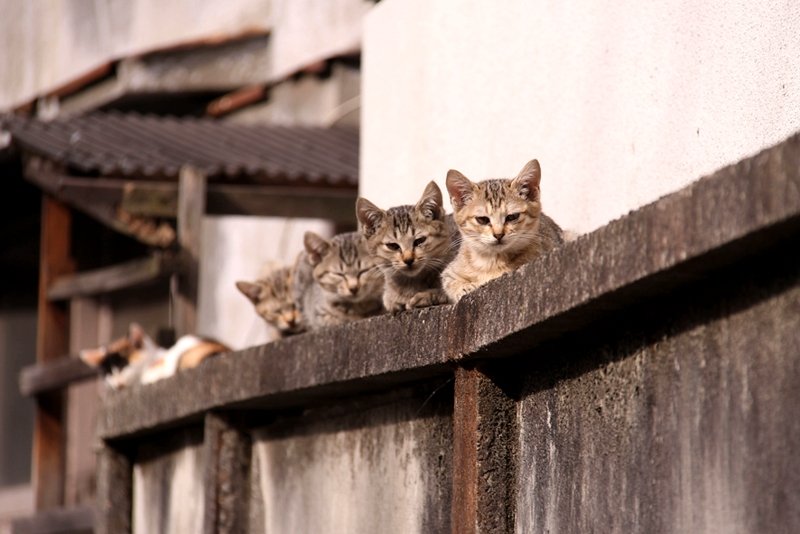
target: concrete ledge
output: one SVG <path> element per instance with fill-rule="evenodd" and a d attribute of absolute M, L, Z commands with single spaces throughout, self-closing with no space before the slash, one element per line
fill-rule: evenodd
<path fill-rule="evenodd" d="M 462 361 L 518 355 L 545 340 L 574 332 L 612 311 L 632 306 L 758 253 L 763 248 L 800 232 L 800 133 L 755 156 L 721 170 L 573 242 L 514 273 L 501 278 L 470 294 L 455 306 L 443 306 L 391 317 L 385 316 L 307 334 L 220 357 L 166 381 L 109 395 L 99 416 L 99 436 L 104 439 L 118 439 L 184 422 L 212 409 L 251 406 L 274 408 L 302 405 L 341 395 L 372 391 L 451 372 Z"/>

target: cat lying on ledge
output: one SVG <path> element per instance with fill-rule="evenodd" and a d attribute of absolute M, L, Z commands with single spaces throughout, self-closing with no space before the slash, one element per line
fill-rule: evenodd
<path fill-rule="evenodd" d="M 304 238 L 305 249 L 291 268 L 281 268 L 254 282 L 237 282 L 237 287 L 254 305 L 257 313 L 268 323 L 276 327 L 283 337 L 319 327 L 337 324 L 385 312 L 395 313 L 411 309 L 456 302 L 463 296 L 491 280 L 516 269 L 575 236 L 568 235 L 549 217 L 542 212 L 540 192 L 541 168 L 536 159 L 527 163 L 516 177 L 472 182 L 457 170 L 447 172 L 446 185 L 454 210 L 452 215 L 445 215 L 441 191 L 434 181 L 428 184 L 417 204 L 398 206 L 383 210 L 365 198 L 359 198 L 355 204 L 360 231 L 337 235 L 328 241 L 310 231 Z"/>
<path fill-rule="evenodd" d="M 181 336 L 174 345 L 168 348 L 160 347 L 149 337 L 139 325 L 134 323 L 130 325 L 128 335 L 124 336 L 98 348 L 80 351 L 80 357 L 87 365 L 97 368 L 105 378 L 108 385 L 113 389 L 128 387 L 136 383 L 148 384 L 172 376 L 179 370 L 195 367 L 209 357 L 232 351 L 228 347 L 216 341 L 191 335 Z"/>

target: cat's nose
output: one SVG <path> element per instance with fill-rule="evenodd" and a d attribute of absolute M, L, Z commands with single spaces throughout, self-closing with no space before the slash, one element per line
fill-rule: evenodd
<path fill-rule="evenodd" d="M 355 295 L 357 294 L 359 290 L 359 286 L 358 285 L 354 285 L 350 284 L 352 285 L 348 285 L 348 290 L 351 295 Z"/>
<path fill-rule="evenodd" d="M 505 234 L 502 232 L 500 233 L 493 233 L 493 235 L 498 242 L 501 242 Z"/>
<path fill-rule="evenodd" d="M 415 261 L 413 257 L 409 258 L 407 258 L 403 260 L 405 264 L 409 267 L 411 267 Z"/>

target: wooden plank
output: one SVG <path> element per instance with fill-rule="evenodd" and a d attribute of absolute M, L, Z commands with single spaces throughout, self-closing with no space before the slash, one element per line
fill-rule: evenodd
<path fill-rule="evenodd" d="M 201 244 L 202 221 L 205 213 L 206 187 L 206 176 L 200 171 L 190 166 L 184 166 L 181 170 L 179 180 L 179 193 L 177 226 L 181 260 L 181 272 L 176 275 L 177 285 L 174 297 L 175 322 L 176 336 L 194 333 L 196 328 L 197 303 L 199 287 L 199 263 Z"/>
<path fill-rule="evenodd" d="M 204 534 L 230 534 L 247 532 L 249 501 L 251 445 L 250 436 L 231 421 L 230 417 L 209 412 L 205 417 L 204 446 L 206 458 Z"/>
<path fill-rule="evenodd" d="M 82 506 L 81 507 L 56 509 L 40 512 L 31 517 L 18 519 L 13 521 L 11 530 L 12 534 L 92 534 L 95 520 L 93 507 Z"/>
<path fill-rule="evenodd" d="M 218 184 L 211 184 L 209 187 L 207 213 L 216 215 L 233 214 L 284 217 L 294 218 L 301 217 L 327 219 L 337 223 L 355 224 L 355 201 L 358 195 L 355 189 L 345 189 L 314 187 L 250 186 Z"/>
<path fill-rule="evenodd" d="M 453 428 L 454 432 L 451 519 L 451 531 L 455 534 L 474 534 L 478 532 L 477 515 L 477 491 L 478 483 L 477 454 L 478 410 L 478 372 L 470 369 L 458 368 L 455 374 Z"/>
<path fill-rule="evenodd" d="M 132 513 L 133 467 L 130 457 L 121 450 L 113 447 L 105 442 L 98 455 L 97 484 L 97 518 L 95 526 L 95 534 L 123 534 L 130 533 L 132 529 Z"/>
<path fill-rule="evenodd" d="M 92 188 L 74 187 L 70 185 L 70 178 L 52 169 L 52 165 L 37 157 L 33 157 L 26 163 L 25 175 L 28 180 L 41 189 L 114 230 L 150 246 L 166 248 L 173 244 L 174 236 L 167 224 L 157 224 L 153 221 L 139 218 L 133 214 L 119 211 L 119 204 L 112 201 L 119 195 L 117 188 Z"/>
<path fill-rule="evenodd" d="M 47 291 L 47 295 L 50 300 L 62 300 L 82 296 L 102 294 L 143 285 L 167 277 L 175 272 L 177 268 L 177 262 L 170 256 L 162 254 L 155 254 L 150 257 L 132 260 L 116 265 L 62 276 L 57 278 Z"/>
<path fill-rule="evenodd" d="M 66 389 L 67 401 L 66 417 L 65 470 L 65 506 L 94 505 L 96 494 L 96 442 L 95 435 L 97 416 L 101 399 L 100 394 L 99 373 L 91 380 L 71 383 Z M 95 298 L 72 298 L 70 302 L 70 351 L 74 354 L 87 347 L 96 347 L 109 338 L 99 339 L 99 318 L 101 307 Z"/>
<path fill-rule="evenodd" d="M 56 278 L 72 271 L 74 266 L 71 256 L 71 214 L 66 206 L 46 196 L 43 201 L 40 255 L 40 267 L 37 328 L 37 364 L 44 365 L 53 362 L 68 351 L 69 325 L 69 316 L 67 309 L 48 300 L 46 290 Z M 37 408 L 35 418 L 33 452 L 33 472 L 32 476 L 37 510 L 58 507 L 63 503 L 64 479 L 64 434 L 63 415 L 64 411 L 63 392 L 55 391 L 37 397 Z"/>
<path fill-rule="evenodd" d="M 26 396 L 31 396 L 62 389 L 72 383 L 89 379 L 97 376 L 97 370 L 87 365 L 76 356 L 63 356 L 45 363 L 28 366 L 20 371 L 19 382 L 20 392 Z"/>
<path fill-rule="evenodd" d="M 348 187 L 255 185 L 235 185 L 210 182 L 207 186 L 207 213 L 217 215 L 236 215 L 319 218 L 346 224 L 355 224 L 354 206 L 357 195 L 356 189 Z M 178 208 L 178 184 L 174 181 L 133 180 L 121 177 L 78 177 L 55 173 L 49 174 L 39 171 L 30 179 L 39 186 L 68 202 L 73 203 L 83 211 L 88 210 L 93 217 L 105 217 L 105 224 L 115 224 L 114 209 L 117 205 L 130 214 L 149 217 L 176 218 Z"/>

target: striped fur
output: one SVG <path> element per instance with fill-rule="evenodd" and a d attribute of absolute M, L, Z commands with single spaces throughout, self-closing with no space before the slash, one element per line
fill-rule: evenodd
<path fill-rule="evenodd" d="M 516 269 L 550 249 L 563 243 L 562 231 L 556 223 L 542 212 L 539 187 L 541 171 L 537 160 L 531 160 L 514 179 L 489 179 L 475 184 L 457 171 L 451 169 L 447 176 L 447 187 L 455 210 L 454 217 L 462 236 L 462 243 L 457 257 L 442 274 L 443 287 L 451 301 L 455 302 L 465 294 L 493 279 Z"/>
<path fill-rule="evenodd" d="M 369 252 L 379 261 L 386 280 L 383 296 L 384 307 L 392 312 L 446 303 L 447 299 L 441 285 L 441 272 L 454 257 L 457 239 L 457 230 L 451 217 L 445 217 L 440 188 L 430 181 L 417 205 L 405 205 L 382 210 L 366 199 L 358 199 L 356 209 L 361 233 L 365 237 Z"/>
<path fill-rule="evenodd" d="M 381 300 L 384 278 L 375 259 L 368 254 L 365 243 L 360 234 L 356 232 L 343 233 L 327 240 L 312 232 L 307 232 L 304 238 L 305 252 L 299 257 L 295 275 L 296 297 L 301 304 L 301 312 L 308 329 L 343 323 L 381 313 L 383 309 Z"/>

